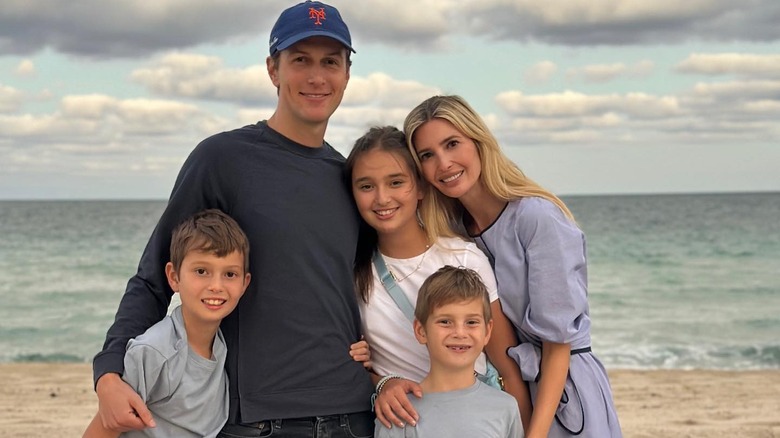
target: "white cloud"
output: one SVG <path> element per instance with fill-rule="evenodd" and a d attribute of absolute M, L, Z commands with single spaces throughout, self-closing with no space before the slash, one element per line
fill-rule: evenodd
<path fill-rule="evenodd" d="M 237 102 L 254 105 L 276 104 L 276 90 L 269 79 L 265 65 L 254 65 L 242 69 L 226 68 L 219 58 L 189 53 L 172 53 L 162 57 L 150 67 L 137 69 L 130 74 L 132 80 L 147 87 L 151 91 L 162 96 L 181 97 L 219 101 Z"/>
<path fill-rule="evenodd" d="M 525 116 L 532 115 L 538 117 L 572 117 L 601 114 L 612 112 L 622 113 L 634 118 L 651 118 L 678 115 L 680 110 L 677 100 L 674 96 L 659 97 L 641 93 L 598 95 L 591 95 L 570 91 L 541 95 L 533 95 L 527 96 L 518 91 L 501 92 L 496 99 L 497 103 L 510 115 Z"/>
<path fill-rule="evenodd" d="M 654 63 L 649 60 L 642 60 L 632 65 L 628 65 L 623 63 L 601 64 L 588 65 L 580 68 L 572 68 L 567 72 L 567 76 L 570 80 L 581 76 L 586 82 L 597 83 L 603 83 L 618 79 L 622 77 L 631 78 L 637 78 L 644 77 L 650 74 L 654 67 Z"/>
<path fill-rule="evenodd" d="M 557 143 L 634 144 L 661 142 L 668 144 L 698 144 L 704 141 L 716 143 L 733 142 L 748 144 L 759 142 L 780 144 L 780 102 L 780 81 L 745 80 L 716 83 L 700 83 L 676 95 L 658 96 L 642 93 L 590 95 L 573 91 L 535 95 L 526 95 L 518 91 L 510 91 L 499 94 L 495 99 L 510 121 L 508 129 L 501 130 L 501 135 L 512 144 L 553 144 Z"/>
<path fill-rule="evenodd" d="M 416 81 L 398 80 L 384 73 L 376 72 L 364 77 L 352 76 L 346 91 L 343 104 L 349 106 L 355 106 L 371 104 L 387 108 L 403 107 L 407 110 L 424 99 L 440 92 L 438 88 L 425 85 Z"/>
<path fill-rule="evenodd" d="M 30 77 L 35 75 L 36 71 L 34 63 L 28 59 L 23 59 L 17 66 L 15 72 L 17 76 L 22 77 Z"/>
<path fill-rule="evenodd" d="M 725 53 L 715 54 L 692 54 L 676 66 L 677 72 L 710 75 L 732 75 L 765 78 L 780 78 L 780 55 L 776 54 Z"/>
<path fill-rule="evenodd" d="M 524 74 L 524 80 L 529 84 L 533 85 L 545 83 L 557 72 L 558 68 L 556 64 L 550 61 L 541 61 L 530 67 Z"/>
<path fill-rule="evenodd" d="M 23 93 L 15 88 L 9 86 L 5 86 L 0 83 L 0 113 L 10 113 L 18 110 L 21 106 L 23 98 Z"/>

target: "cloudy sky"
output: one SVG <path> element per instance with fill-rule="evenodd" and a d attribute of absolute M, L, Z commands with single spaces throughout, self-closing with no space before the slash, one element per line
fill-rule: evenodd
<path fill-rule="evenodd" d="M 345 154 L 369 125 L 401 124 L 408 110 L 434 93 L 456 93 L 468 99 L 488 122 L 510 157 L 530 176 L 559 194 L 780 191 L 780 2 L 772 0 L 456 0 L 332 0 L 350 26 L 355 49 L 351 80 L 341 107 L 332 117 L 326 139 Z M 0 5 L 0 199 L 167 198 L 179 167 L 191 149 L 208 135 L 270 117 L 277 99 L 264 68 L 269 30 L 280 11 L 295 1 L 269 0 L 1 0 Z"/>

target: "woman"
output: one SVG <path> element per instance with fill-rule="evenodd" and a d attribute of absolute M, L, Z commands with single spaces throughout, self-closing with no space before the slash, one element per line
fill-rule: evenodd
<path fill-rule="evenodd" d="M 599 438 L 622 437 L 606 372 L 602 364 L 590 351 L 590 322 L 587 298 L 587 270 L 584 233 L 577 226 L 570 211 L 560 199 L 525 176 L 502 152 L 496 140 L 477 113 L 460 96 L 433 96 L 417 106 L 406 118 L 404 127 L 409 147 L 424 178 L 429 184 L 422 201 L 421 215 L 430 233 L 455 226 L 471 237 L 493 262 L 503 309 L 513 325 L 521 344 L 509 350 L 509 354 L 516 360 L 531 391 L 533 413 L 526 429 L 526 438 L 579 436 Z"/>

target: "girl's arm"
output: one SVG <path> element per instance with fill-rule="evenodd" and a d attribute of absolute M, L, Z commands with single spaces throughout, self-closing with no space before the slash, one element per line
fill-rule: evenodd
<path fill-rule="evenodd" d="M 527 386 L 521 377 L 520 369 L 515 361 L 506 354 L 508 348 L 516 346 L 518 342 L 511 322 L 507 319 L 502 310 L 500 300 L 496 300 L 491 303 L 491 310 L 493 317 L 493 327 L 490 339 L 485 348 L 487 355 L 491 362 L 495 366 L 504 382 L 504 389 L 517 400 L 523 427 L 527 430 L 530 425 L 532 406 Z"/>
<path fill-rule="evenodd" d="M 353 360 L 362 363 L 367 370 L 372 371 L 372 363 L 370 359 L 370 347 L 368 343 L 365 339 L 361 338 L 357 343 L 351 344 L 349 353 Z"/>
<path fill-rule="evenodd" d="M 561 398 L 568 373 L 570 361 L 571 344 L 563 344 L 544 342 L 542 348 L 542 354 L 540 370 L 540 378 L 536 400 L 530 426 L 527 430 L 526 438 L 546 438 Z"/>
<path fill-rule="evenodd" d="M 404 378 L 391 378 L 384 384 L 374 403 L 374 408 L 377 418 L 388 429 L 394 424 L 401 428 L 406 424 L 415 425 L 419 417 L 416 411 L 409 400 L 408 394 L 412 392 L 417 398 L 422 398 L 422 389 L 418 383 Z M 373 384 L 377 385 L 382 378 L 372 370 L 370 358 L 370 347 L 367 341 L 362 340 L 350 346 L 350 355 L 355 361 L 362 362 L 364 367 L 368 370 Z"/>

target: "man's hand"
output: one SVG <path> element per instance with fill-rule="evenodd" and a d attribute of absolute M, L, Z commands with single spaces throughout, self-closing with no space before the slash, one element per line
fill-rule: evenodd
<path fill-rule="evenodd" d="M 155 427 L 156 425 L 150 412 L 140 397 L 118 374 L 109 373 L 100 377 L 95 388 L 99 402 L 99 408 L 98 415 L 104 427 L 113 431 L 122 432 L 133 430 L 140 430 L 150 427 Z"/>
<path fill-rule="evenodd" d="M 403 428 L 405 424 L 415 425 L 419 419 L 419 416 L 409 400 L 407 394 L 411 393 L 419 398 L 423 398 L 422 389 L 419 384 L 413 381 L 405 379 L 389 379 L 384 385 L 375 402 L 374 406 L 377 419 L 387 428 L 391 428 L 391 423 Z"/>

